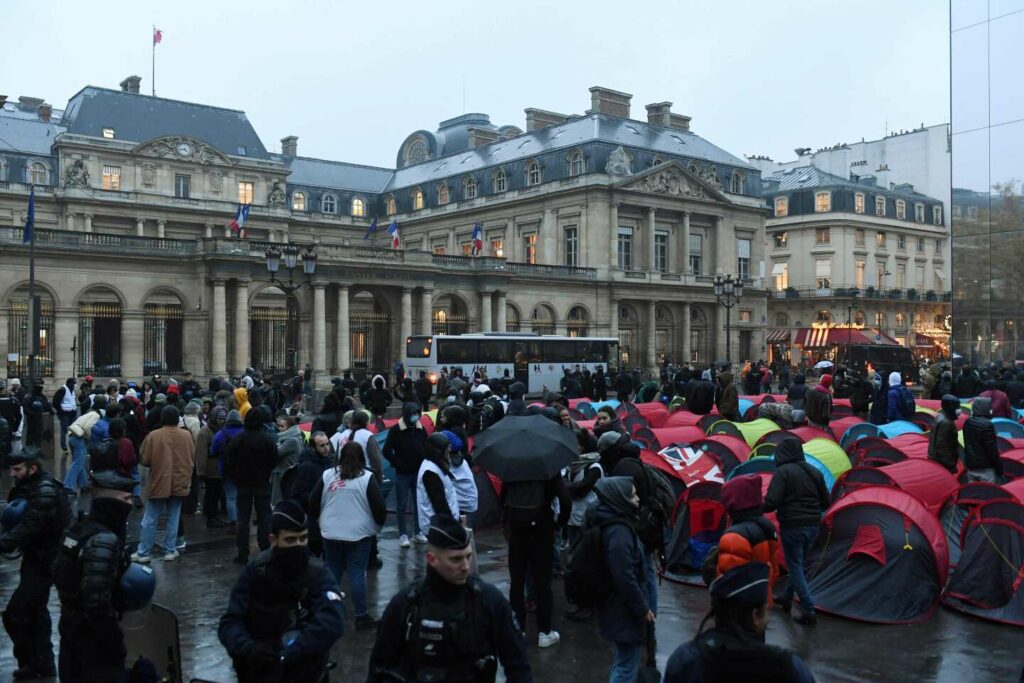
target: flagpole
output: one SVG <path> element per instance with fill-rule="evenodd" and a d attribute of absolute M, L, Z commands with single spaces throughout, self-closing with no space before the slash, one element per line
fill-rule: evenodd
<path fill-rule="evenodd" d="M 152 63 L 151 80 L 152 96 L 156 97 L 155 96 L 155 61 L 156 29 L 154 24 L 153 27 L 153 32 L 151 36 L 152 48 Z"/>

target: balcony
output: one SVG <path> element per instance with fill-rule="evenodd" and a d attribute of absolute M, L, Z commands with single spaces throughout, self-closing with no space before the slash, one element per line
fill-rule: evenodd
<path fill-rule="evenodd" d="M 931 303 L 951 302 L 951 292 L 937 292 L 930 290 L 924 292 L 914 289 L 880 288 L 869 287 L 862 289 L 855 287 L 845 286 L 824 288 L 812 287 L 789 287 L 783 290 L 773 289 L 769 291 L 772 299 L 803 299 L 876 300 L 883 301 L 887 300 L 912 301 Z"/>

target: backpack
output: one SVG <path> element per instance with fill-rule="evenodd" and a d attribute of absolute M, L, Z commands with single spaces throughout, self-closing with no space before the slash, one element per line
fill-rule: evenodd
<path fill-rule="evenodd" d="M 914 416 L 916 412 L 916 403 L 912 393 L 905 385 L 901 385 L 899 392 L 900 402 L 899 407 L 899 411 L 902 417 L 907 420 L 911 420 Z"/>
<path fill-rule="evenodd" d="M 515 482 L 503 484 L 507 492 L 505 499 L 506 520 L 513 526 L 531 526 L 545 514 L 551 514 L 551 509 L 547 494 L 547 482 L 539 481 Z"/>
<path fill-rule="evenodd" d="M 603 528 L 613 524 L 622 524 L 628 527 L 628 523 L 624 519 L 613 518 L 596 523 L 589 523 L 584 528 L 576 547 L 570 552 L 564 579 L 566 597 L 569 603 L 581 608 L 589 608 L 601 606 L 614 592 L 614 582 L 606 563 L 603 551 Z"/>

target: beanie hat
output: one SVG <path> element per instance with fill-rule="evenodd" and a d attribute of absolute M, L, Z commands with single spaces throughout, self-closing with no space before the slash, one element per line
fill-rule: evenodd
<path fill-rule="evenodd" d="M 832 386 L 833 377 L 829 374 L 823 374 L 819 379 L 820 384 L 827 388 Z"/>
<path fill-rule="evenodd" d="M 761 478 L 752 474 L 735 477 L 727 481 L 723 486 L 720 493 L 721 501 L 727 512 L 731 515 L 738 511 L 759 507 L 763 504 Z"/>

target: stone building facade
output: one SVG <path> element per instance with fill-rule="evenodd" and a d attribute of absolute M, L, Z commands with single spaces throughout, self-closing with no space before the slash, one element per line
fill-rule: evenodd
<path fill-rule="evenodd" d="M 670 102 L 647 105 L 647 121 L 630 119 L 630 94 L 592 87 L 590 110 L 578 116 L 527 108 L 526 129 L 492 125 L 484 114 L 467 114 L 442 123 L 436 132 L 416 131 L 402 144 L 395 170 L 298 156 L 298 139 L 285 136 L 280 153 L 269 153 L 243 112 L 141 95 L 138 77 L 129 77 L 115 90 L 86 86 L 60 111 L 33 97 L 4 103 L 0 112 L 0 343 L 8 377 L 26 373 L 28 250 L 21 240 L 30 187 L 35 187 L 36 277 L 41 303 L 41 364 L 48 379 L 87 374 L 133 378 L 190 370 L 199 376 L 235 374 L 249 365 L 282 374 L 310 364 L 319 384 L 338 371 L 385 372 L 403 353 L 407 335 L 506 330 L 555 334 L 619 336 L 627 366 L 653 367 L 666 358 L 708 363 L 725 355 L 724 311 L 715 301 L 711 286 L 715 273 L 743 273 L 748 282 L 730 347 L 742 357 L 765 357 L 764 204 L 759 171 L 691 132 L 689 118 L 672 112 Z M 269 281 L 265 250 L 287 245 L 316 253 L 314 275 L 305 278 L 301 259 L 294 273 L 295 292 Z M 241 204 L 251 205 L 244 239 L 227 227 Z M 473 255 L 471 233 L 477 224 L 483 230 L 483 253 Z M 402 243 L 395 250 L 385 229 L 394 220 Z"/>

